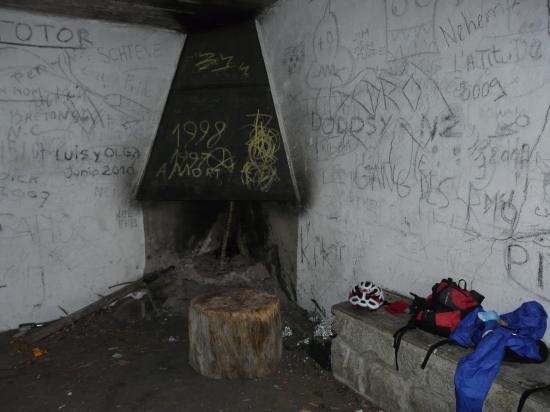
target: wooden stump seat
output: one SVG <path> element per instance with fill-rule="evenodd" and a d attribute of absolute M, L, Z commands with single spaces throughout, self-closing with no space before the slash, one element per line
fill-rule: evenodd
<path fill-rule="evenodd" d="M 253 378 L 265 376 L 275 371 L 280 361 L 282 349 L 282 333 L 278 297 L 259 290 L 238 288 L 218 291 L 195 297 L 191 302 L 189 313 L 189 361 L 191 366 L 202 375 L 212 378 L 236 379 L 241 378 Z"/>

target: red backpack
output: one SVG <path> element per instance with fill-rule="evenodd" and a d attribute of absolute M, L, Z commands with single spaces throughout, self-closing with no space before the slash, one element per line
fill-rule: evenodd
<path fill-rule="evenodd" d="M 412 293 L 414 299 L 410 308 L 411 318 L 408 324 L 398 330 L 394 334 L 394 345 L 396 370 L 399 370 L 397 357 L 402 337 L 409 330 L 418 328 L 437 335 L 447 337 L 454 331 L 462 319 L 472 310 L 480 305 L 485 297 L 474 290 L 466 290 L 466 283 L 462 278 L 457 284 L 450 278 L 446 278 L 435 284 L 432 288 L 432 293 L 426 298 L 422 298 Z M 461 286 L 462 281 L 464 286 Z"/>

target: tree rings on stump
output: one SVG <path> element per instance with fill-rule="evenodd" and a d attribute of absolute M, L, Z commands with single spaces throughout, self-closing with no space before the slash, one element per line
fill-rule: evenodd
<path fill-rule="evenodd" d="M 279 302 L 276 296 L 255 289 L 228 289 L 195 297 L 191 302 L 189 314 L 189 339 L 190 343 L 189 356 L 190 365 L 199 373 L 210 378 L 223 378 L 230 379 L 262 377 L 274 372 L 277 368 L 281 358 L 282 346 L 281 326 Z"/>

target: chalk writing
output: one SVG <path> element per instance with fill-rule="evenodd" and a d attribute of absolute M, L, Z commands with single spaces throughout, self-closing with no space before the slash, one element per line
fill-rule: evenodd
<path fill-rule="evenodd" d="M 346 245 L 340 241 L 331 241 L 314 233 L 311 222 L 307 222 L 305 225 L 301 225 L 299 236 L 299 260 L 310 268 L 315 269 L 327 268 L 334 269 L 343 262 L 343 255 Z"/>
<path fill-rule="evenodd" d="M 141 270 L 142 262 L 126 263 L 143 248 L 142 218 L 140 209 L 133 207 L 132 197 L 145 161 L 143 154 L 148 148 L 162 112 L 162 107 L 183 43 L 183 35 L 145 28 L 79 19 L 73 19 L 2 9 L 0 20 L 0 245 L 0 293 L 10 290 L 2 299 L 0 330 L 10 329 L 30 318 L 46 321 L 56 316 L 50 302 L 63 302 L 67 291 L 53 286 L 60 281 L 70 279 L 81 300 L 76 306 L 85 306 L 88 298 L 105 287 L 102 279 L 108 272 L 119 282 L 130 272 Z"/>
<path fill-rule="evenodd" d="M 227 128 L 227 123 L 223 121 L 215 121 L 213 125 L 208 120 L 202 120 L 198 122 L 189 121 L 184 122 L 182 127 L 179 122 L 174 128 L 172 132 L 176 139 L 176 143 L 177 147 L 180 147 L 182 138 L 182 130 L 183 132 L 183 146 L 186 147 L 191 143 L 195 146 L 199 146 L 208 137 L 206 141 L 206 148 L 211 149 L 219 142 Z M 210 137 L 207 136 L 211 133 Z"/>
<path fill-rule="evenodd" d="M 485 71 L 494 68 L 521 63 L 528 64 L 539 61 L 544 57 L 544 50 L 542 46 L 542 41 L 538 38 L 534 38 L 527 40 L 523 38 L 505 38 L 497 44 L 495 43 L 466 52 L 455 53 L 454 58 L 454 71 L 466 71 L 481 70 Z"/>
<path fill-rule="evenodd" d="M 365 60 L 372 56 L 384 56 L 386 53 L 385 47 L 376 44 L 376 42 L 369 37 L 369 31 L 368 27 L 367 27 L 355 33 L 352 40 L 354 44 L 352 51 L 355 56 L 360 59 Z"/>
<path fill-rule="evenodd" d="M 485 30 L 489 25 L 494 24 L 500 19 L 508 17 L 520 3 L 518 0 L 507 1 L 507 0 L 502 2 L 498 1 L 494 5 L 483 12 L 475 14 L 473 18 L 468 17 L 463 10 L 460 14 L 460 23 L 456 23 L 448 17 L 445 25 L 439 25 L 440 33 L 447 47 L 451 47 L 460 43 L 473 36 L 479 31 Z"/>
<path fill-rule="evenodd" d="M 241 61 L 237 62 L 234 55 L 224 55 L 223 53 L 215 52 L 202 52 L 193 57 L 197 60 L 194 64 L 195 69 L 199 72 L 203 72 L 204 71 L 213 73 L 227 71 L 234 71 L 243 76 L 244 77 L 249 77 L 250 65 Z"/>
<path fill-rule="evenodd" d="M 312 43 L 314 60 L 309 69 L 307 76 L 307 80 L 310 87 L 317 89 L 327 88 L 341 86 L 350 81 L 354 71 L 354 63 L 350 51 L 341 45 L 338 22 L 336 15 L 330 10 L 331 2 L 328 0 L 322 17 L 315 29 Z"/>
<path fill-rule="evenodd" d="M 68 179 L 80 177 L 112 176 L 132 176 L 136 174 L 135 168 L 133 166 L 115 165 L 105 165 L 102 167 L 90 167 L 92 166 L 81 168 L 83 167 L 71 166 L 65 168 L 64 173 L 65 178 Z"/>
<path fill-rule="evenodd" d="M 362 163 L 357 165 L 353 175 L 353 181 L 357 188 L 363 190 L 377 191 L 386 190 L 393 192 L 397 192 L 401 197 L 405 197 L 411 192 L 411 186 L 406 182 L 408 176 L 398 173 L 398 171 L 389 161 L 380 163 L 368 164 L 364 158 Z"/>
<path fill-rule="evenodd" d="M 138 221 L 139 215 L 137 211 L 130 209 L 119 209 L 116 214 L 117 222 L 120 229 L 129 228 L 134 228 L 138 227 Z"/>
<path fill-rule="evenodd" d="M 276 166 L 277 158 L 277 154 L 280 148 L 280 137 L 278 132 L 274 128 L 268 127 L 272 119 L 272 115 L 261 114 L 259 111 L 255 114 L 246 115 L 253 118 L 253 122 L 250 126 L 251 130 L 246 145 L 247 147 L 248 157 L 241 171 L 241 179 L 244 185 L 252 189 L 257 189 L 266 193 L 275 182 L 279 179 Z"/>
<path fill-rule="evenodd" d="M 162 45 L 160 44 L 149 45 L 139 44 L 128 44 L 109 48 L 99 47 L 96 48 L 97 53 L 103 58 L 103 62 L 107 63 L 116 62 L 124 63 L 132 61 L 149 60 L 152 58 L 159 58 L 162 54 Z"/>
<path fill-rule="evenodd" d="M 171 130 L 176 142 L 176 147 L 169 161 L 162 163 L 154 176 L 166 182 L 178 177 L 190 177 L 199 178 L 203 176 L 220 179 L 223 175 L 233 173 L 235 162 L 232 154 L 226 147 L 217 146 L 227 128 L 227 124 L 222 121 L 215 121 L 212 126 L 210 121 L 203 120 L 198 122 L 192 121 L 186 121 L 183 126 L 179 123 Z M 192 150 L 193 148 L 201 145 L 205 146 L 205 150 Z"/>
<path fill-rule="evenodd" d="M 51 195 L 49 191 L 44 190 L 28 189 L 24 189 L 17 187 L 12 187 L 0 184 L 0 202 L 7 201 L 12 201 L 19 202 L 25 199 L 31 199 L 36 201 L 36 205 L 41 208 L 45 205 Z"/>
<path fill-rule="evenodd" d="M 488 136 L 492 138 L 497 137 L 505 137 L 515 135 L 525 128 L 529 126 L 531 121 L 529 116 L 526 114 L 519 114 L 511 121 L 498 121 L 497 124 L 495 134 Z M 527 144 L 527 151 L 529 148 Z"/>
<path fill-rule="evenodd" d="M 488 288 L 495 298 L 503 289 L 509 302 L 537 298 L 550 302 L 548 279 L 550 252 L 550 149 L 547 107 L 550 85 L 548 66 L 547 1 L 490 0 L 484 1 L 389 0 L 348 4 L 327 0 L 288 4 L 271 14 L 265 23 L 274 51 L 269 59 L 296 51 L 294 47 L 302 38 L 309 69 L 303 72 L 289 58 L 274 66 L 277 93 L 284 103 L 282 109 L 289 134 L 295 138 L 296 162 L 302 169 L 302 183 L 311 198 L 299 220 L 298 262 L 303 303 L 312 298 L 326 309 L 342 295 L 333 285 L 350 284 L 353 277 L 375 279 L 389 284 L 406 282 L 405 293 L 419 281 L 428 282 L 426 261 L 436 272 L 455 270 Z M 304 27 L 289 27 L 288 16 L 304 16 Z M 371 243 L 365 249 L 363 239 Z"/>
<path fill-rule="evenodd" d="M 118 193 L 121 189 L 118 189 L 116 185 L 111 184 L 109 185 L 95 185 L 94 188 L 94 196 L 98 198 L 102 198 L 106 197 L 115 198 Z"/>
<path fill-rule="evenodd" d="M 31 24 L 22 21 L 8 20 L 0 20 L 0 44 L 16 45 L 21 46 L 44 48 L 71 49 L 82 49 L 94 45 L 89 38 L 89 32 L 84 29 L 77 29 L 64 26 L 58 26 L 51 24 Z"/>
<path fill-rule="evenodd" d="M 300 70 L 304 60 L 305 56 L 305 46 L 302 41 L 299 45 L 291 46 L 287 47 L 284 51 L 283 59 L 283 63 L 286 67 L 288 74 L 292 75 Z"/>
<path fill-rule="evenodd" d="M 54 149 L 52 155 L 56 162 L 84 162 L 101 163 L 125 160 L 133 162 L 140 158 L 140 152 L 137 147 L 112 145 L 106 146 L 96 146 L 85 148 L 80 148 L 77 144 L 73 147 L 67 148 L 66 147 Z M 42 147 L 41 152 L 46 151 Z"/>
<path fill-rule="evenodd" d="M 505 252 L 505 266 L 509 277 L 521 286 L 530 290 L 540 297 L 546 300 L 550 299 L 550 295 L 545 290 L 544 280 L 545 272 L 548 271 L 550 263 L 550 249 L 549 234 L 546 230 L 538 233 L 513 238 L 506 247 Z"/>
<path fill-rule="evenodd" d="M 436 1 L 429 0 L 425 1 L 389 0 L 386 3 L 386 47 L 388 60 L 392 61 L 422 55 L 436 54 L 439 52 L 434 33 L 434 17 Z"/>
<path fill-rule="evenodd" d="M 506 93 L 498 78 L 495 77 L 489 81 L 481 82 L 476 82 L 472 84 L 466 81 L 461 81 L 458 88 L 457 94 L 464 103 L 471 100 L 474 101 L 487 97 L 490 93 L 492 96 L 492 100 L 496 101 L 506 96 Z"/>
<path fill-rule="evenodd" d="M 74 241 L 95 241 L 99 239 L 101 231 L 95 218 L 88 216 L 73 217 L 66 214 L 60 215 L 55 215 L 45 212 L 40 214 L 25 214 L 17 215 L 10 213 L 0 213 L 0 225 L 2 229 L 0 232 L 0 239 L 5 239 L 25 244 L 29 242 L 36 245 L 47 245 L 57 243 L 66 243 Z"/>

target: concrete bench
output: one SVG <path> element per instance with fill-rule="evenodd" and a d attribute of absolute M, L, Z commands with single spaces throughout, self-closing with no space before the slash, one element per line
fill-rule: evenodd
<path fill-rule="evenodd" d="M 455 410 L 454 375 L 458 360 L 470 351 L 453 345 L 445 345 L 437 349 L 432 355 L 425 370 L 420 367 L 429 346 L 442 339 L 418 329 L 409 331 L 404 335 L 398 355 L 399 363 L 399 372 L 395 368 L 393 344 L 393 333 L 408 322 L 409 314 L 393 315 L 382 309 L 372 312 L 354 308 L 345 301 L 332 307 L 332 312 L 335 317 L 333 328 L 337 334 L 332 343 L 331 353 L 333 373 L 336 379 L 348 386 L 364 397 L 390 412 L 405 411 L 427 412 L 432 411 L 451 411 Z M 484 412 L 497 412 L 516 411 L 519 400 L 523 391 L 537 386 L 550 384 L 550 360 L 542 364 L 521 364 L 503 363 L 500 372 L 493 384 L 485 403 Z M 541 391 L 530 396 L 524 407 L 523 412 L 550 411 L 550 391 Z"/>

